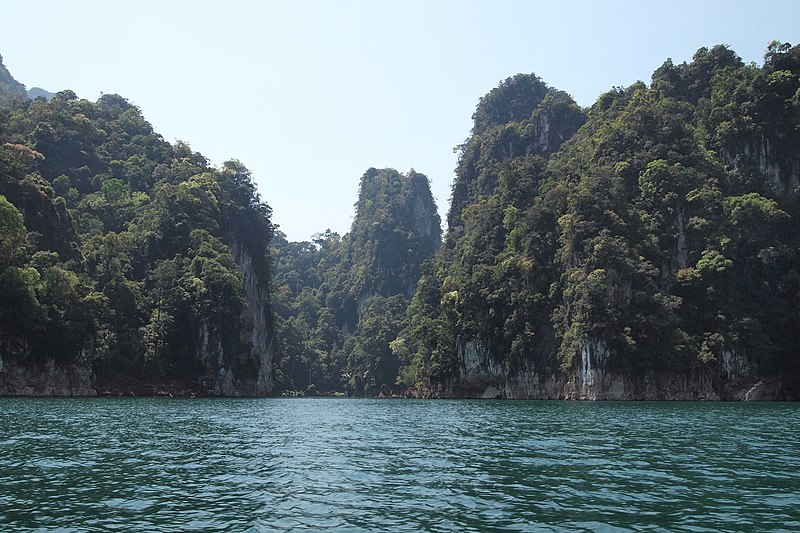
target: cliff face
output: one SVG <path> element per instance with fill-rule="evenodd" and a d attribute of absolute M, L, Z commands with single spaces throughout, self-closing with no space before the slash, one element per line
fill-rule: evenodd
<path fill-rule="evenodd" d="M 137 108 L 118 95 L 104 95 L 95 103 L 83 100 L 70 90 L 28 102 L 13 97 L 0 113 L 0 354 L 3 361 L 3 385 L 0 394 L 87 394 L 91 393 L 265 395 L 272 390 L 272 321 L 269 293 L 269 242 L 273 234 L 270 207 L 261 199 L 249 170 L 235 159 L 213 168 L 206 158 L 183 143 L 169 144 L 156 134 Z M 0 91 L 3 84 L 4 69 L 0 69 Z"/>
<path fill-rule="evenodd" d="M 217 324 L 204 324 L 198 333 L 200 340 L 196 356 L 198 361 L 205 370 L 204 375 L 196 385 L 195 392 L 215 396 L 268 396 L 273 390 L 272 370 L 274 351 L 272 315 L 267 285 L 254 267 L 252 259 L 241 245 L 235 245 L 233 251 L 242 274 L 245 306 L 242 313 L 243 327 L 241 334 L 243 350 L 237 354 L 225 353 Z M 31 361 L 27 342 L 23 339 L 5 339 L 0 345 L 0 396 L 97 396 L 98 389 L 88 348 L 68 362 L 59 362 L 52 358 Z M 148 388 L 143 388 L 138 393 L 148 394 Z M 187 384 L 192 391 L 194 384 Z M 125 393 L 123 389 L 115 393 Z"/>
<path fill-rule="evenodd" d="M 97 392 L 95 386 L 91 366 L 84 361 L 76 360 L 67 364 L 60 364 L 51 359 L 39 364 L 33 365 L 20 364 L 16 359 L 8 359 L 0 363 L 0 396 L 96 396 Z"/>
<path fill-rule="evenodd" d="M 28 343 L 21 339 L 4 339 L 0 344 L 0 396 L 97 396 L 93 373 L 85 351 L 68 363 L 58 362 L 52 357 L 35 363 L 30 363 Z"/>
<path fill-rule="evenodd" d="M 278 249 L 275 272 L 275 294 L 279 348 L 279 358 L 276 368 L 278 387 L 284 391 L 300 392 L 304 391 L 347 392 L 357 395 L 378 394 L 384 384 L 390 389 L 396 382 L 400 359 L 390 346 L 406 322 L 406 311 L 419 279 L 424 261 L 432 255 L 440 244 L 441 223 L 427 177 L 413 170 L 403 174 L 393 169 L 369 168 L 361 178 L 355 216 L 349 233 L 342 237 L 329 231 L 316 236 L 313 243 L 281 243 Z"/>
<path fill-rule="evenodd" d="M 461 146 L 461 153 L 452 190 L 451 206 L 447 216 L 450 230 L 462 225 L 461 216 L 465 208 L 481 199 L 493 195 L 501 184 L 501 174 L 513 160 L 538 156 L 546 157 L 560 148 L 586 121 L 585 113 L 566 93 L 550 88 L 534 75 L 518 75 L 506 80 L 482 99 L 474 116 L 475 123 L 472 136 Z M 486 120 L 487 113 L 493 116 L 493 120 Z"/>
<path fill-rule="evenodd" d="M 794 150 L 785 148 L 776 150 L 775 143 L 763 134 L 745 142 L 737 148 L 736 152 L 726 152 L 727 163 L 732 166 L 750 166 L 756 168 L 768 181 L 770 187 L 774 190 L 776 194 L 781 196 L 794 193 L 800 185 L 800 155 Z"/>
<path fill-rule="evenodd" d="M 692 401 L 698 400 L 717 401 L 767 401 L 796 400 L 781 379 L 759 377 L 745 356 L 736 352 L 725 352 L 721 361 L 717 365 L 699 366 L 682 371 L 663 370 L 640 373 L 611 366 L 609 362 L 613 355 L 604 341 L 587 339 L 582 344 L 579 359 L 573 370 L 556 372 L 533 368 L 512 370 L 491 356 L 488 350 L 473 342 L 467 342 L 458 352 L 458 374 L 433 393 L 437 396 L 497 399 L 530 399 Z"/>
<path fill-rule="evenodd" d="M 362 176 L 355 216 L 350 233 L 346 236 L 347 252 L 346 261 L 353 266 L 352 284 L 361 308 L 367 298 L 378 295 L 387 297 L 401 293 L 410 299 L 418 278 L 420 265 L 439 245 L 441 233 L 439 216 L 429 186 L 427 177 L 412 170 L 407 174 L 402 174 L 392 169 L 377 169 L 371 168 Z"/>
<path fill-rule="evenodd" d="M 15 100 L 23 100 L 28 97 L 24 85 L 15 80 L 2 62 L 2 56 L 0 56 L 0 105 L 4 105 L 9 102 Z"/>
<path fill-rule="evenodd" d="M 242 344 L 244 348 L 240 354 L 228 356 L 224 353 L 219 342 L 209 341 L 208 328 L 201 330 L 202 343 L 198 356 L 207 368 L 216 373 L 216 377 L 207 383 L 210 394 L 221 396 L 267 396 L 273 391 L 272 369 L 274 354 L 273 325 L 268 286 L 254 267 L 252 257 L 241 244 L 236 243 L 232 250 L 243 279 L 243 292 L 245 304 L 242 315 L 243 327 L 241 334 Z"/>

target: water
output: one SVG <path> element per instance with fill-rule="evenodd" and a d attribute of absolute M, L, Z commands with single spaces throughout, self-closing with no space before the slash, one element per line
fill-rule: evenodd
<path fill-rule="evenodd" d="M 438 531 L 799 531 L 800 523 L 800 404 L 522 402 L 518 401 L 407 401 L 327 399 L 0 399 L 0 531 Z"/>

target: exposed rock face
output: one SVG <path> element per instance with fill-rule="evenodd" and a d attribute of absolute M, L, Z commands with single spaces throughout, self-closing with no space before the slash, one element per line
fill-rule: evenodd
<path fill-rule="evenodd" d="M 247 395 L 265 395 L 271 393 L 273 385 L 272 370 L 272 365 L 274 357 L 273 332 L 273 325 L 269 295 L 269 287 L 267 282 L 260 280 L 252 264 L 252 259 L 242 247 L 236 247 L 235 254 L 238 265 L 243 274 L 245 301 L 243 338 L 250 347 L 250 357 L 256 366 L 256 375 L 249 378 L 249 384 L 243 383 L 249 391 Z"/>
<path fill-rule="evenodd" d="M 440 391 L 440 396 L 453 397 L 525 399 L 616 400 L 717 400 L 772 401 L 786 399 L 781 381 L 753 378 L 752 369 L 743 355 L 732 351 L 725 352 L 717 362 L 682 373 L 650 372 L 641 375 L 610 369 L 608 364 L 612 354 L 605 342 L 598 339 L 586 339 L 572 369 L 565 372 L 538 372 L 534 369 L 511 370 L 494 359 L 485 348 L 472 341 L 463 343 L 458 352 L 460 367 L 459 374 Z"/>
<path fill-rule="evenodd" d="M 441 228 L 436 206 L 434 201 L 430 193 L 426 194 L 420 192 L 414 195 L 413 203 L 412 216 L 414 231 L 425 240 L 438 244 L 440 240 Z"/>
<path fill-rule="evenodd" d="M 417 241 L 423 243 L 418 253 L 414 253 L 410 261 L 398 261 L 393 257 L 382 257 L 391 255 L 385 250 L 379 250 L 374 262 L 374 276 L 377 281 L 376 287 L 389 288 L 382 292 L 371 286 L 366 287 L 361 291 L 356 300 L 357 319 L 356 323 L 360 321 L 367 303 L 374 295 L 390 296 L 394 294 L 403 294 L 409 301 L 414 293 L 420 273 L 420 266 L 423 260 L 433 253 L 440 242 L 441 227 L 435 203 L 428 188 L 417 185 L 417 190 L 407 203 L 408 218 L 410 222 L 405 229 L 413 231 Z"/>
<path fill-rule="evenodd" d="M 473 134 L 462 147 L 448 215 L 448 227 L 453 228 L 462 225 L 461 216 L 465 208 L 482 197 L 493 195 L 498 185 L 497 169 L 518 157 L 539 155 L 546 156 L 558 150 L 564 142 L 571 138 L 586 121 L 585 113 L 566 93 L 547 88 L 536 76 L 519 75 L 508 80 L 482 100 L 476 113 Z M 510 106 L 514 111 L 509 113 L 494 111 L 487 114 L 485 108 L 487 104 L 498 109 Z M 507 91 L 512 86 L 529 93 L 527 97 Z M 526 90 L 520 88 L 531 84 Z M 522 108 L 517 106 L 524 101 Z"/>
<path fill-rule="evenodd" d="M 736 165 L 736 155 L 740 153 L 747 159 L 753 162 L 755 166 L 766 179 L 774 191 L 781 195 L 794 192 L 800 185 L 800 160 L 793 149 L 784 154 L 780 154 L 771 140 L 762 134 L 757 138 L 745 144 L 736 152 L 729 152 L 726 157 L 730 165 Z"/>
<path fill-rule="evenodd" d="M 233 252 L 242 274 L 245 304 L 243 312 L 242 353 L 232 355 L 224 353 L 222 340 L 215 324 L 204 324 L 199 333 L 200 341 L 197 357 L 206 369 L 206 378 L 199 383 L 201 393 L 217 396 L 267 396 L 273 391 L 272 365 L 274 356 L 272 319 L 268 287 L 254 267 L 252 257 L 239 245 L 233 247 Z M 27 362 L 27 344 L 22 340 L 13 342 L 6 340 L 0 347 L 0 396 L 97 396 L 97 391 L 90 359 L 85 351 L 70 363 L 62 364 L 50 359 L 36 363 Z"/>
<path fill-rule="evenodd" d="M 16 350 L 10 350 L 8 344 L 4 343 L 0 352 L 0 396 L 97 396 L 94 384 L 93 373 L 84 353 L 70 364 L 59 364 L 52 358 L 39 363 L 29 363 L 23 358 L 23 354 Z M 25 346 L 16 346 L 24 350 Z"/>
<path fill-rule="evenodd" d="M 198 357 L 212 376 L 206 383 L 206 393 L 219 396 L 265 396 L 271 394 L 273 387 L 272 366 L 274 355 L 272 320 L 268 287 L 268 283 L 262 280 L 253 263 L 252 258 L 245 248 L 238 243 L 234 243 L 232 252 L 242 274 L 244 299 L 242 341 L 245 351 L 236 355 L 225 354 L 218 334 L 206 325 L 200 330 L 201 342 Z"/>
<path fill-rule="evenodd" d="M 376 296 L 389 297 L 400 294 L 409 299 L 413 296 L 419 276 L 422 262 L 436 250 L 441 241 L 441 221 L 429 186 L 428 177 L 413 170 L 404 175 L 393 169 L 378 169 L 370 168 L 361 179 L 357 211 L 349 236 L 348 259 L 356 276 L 351 277 L 358 288 L 356 300 L 354 322 L 344 324 L 350 331 L 356 328 L 370 299 Z"/>
<path fill-rule="evenodd" d="M 14 99 L 24 100 L 27 96 L 25 86 L 14 79 L 4 65 L 3 66 L 2 56 L 0 56 L 0 105 L 3 105 Z"/>

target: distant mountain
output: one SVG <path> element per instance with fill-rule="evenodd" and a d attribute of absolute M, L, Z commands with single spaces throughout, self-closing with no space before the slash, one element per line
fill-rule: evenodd
<path fill-rule="evenodd" d="M 24 85 L 15 80 L 7 69 L 3 64 L 2 60 L 2 56 L 0 56 L 0 105 L 6 104 L 16 98 L 26 98 L 27 94 Z"/>
<path fill-rule="evenodd" d="M 32 100 L 36 98 L 41 97 L 49 101 L 53 98 L 54 94 L 46 90 L 39 87 L 34 87 L 27 90 L 27 97 Z"/>

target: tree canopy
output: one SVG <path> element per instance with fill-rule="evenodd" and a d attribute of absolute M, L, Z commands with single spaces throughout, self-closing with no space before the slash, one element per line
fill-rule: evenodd
<path fill-rule="evenodd" d="M 231 161 L 216 169 L 184 143 L 169 144 L 156 134 L 137 108 L 118 95 L 104 95 L 95 103 L 80 99 L 72 91 L 62 91 L 49 100 L 15 100 L 0 111 L 0 228 L 1 338 L 20 341 L 12 344 L 29 347 L 18 354 L 33 363 L 52 357 L 62 362 L 87 358 L 101 379 L 183 379 L 206 375 L 226 366 L 241 371 L 239 362 L 248 360 L 250 348 L 243 341 L 244 282 L 237 254 L 248 253 L 263 287 L 269 287 L 269 242 L 272 236 L 271 209 L 260 199 L 250 173 L 239 161 Z"/>
<path fill-rule="evenodd" d="M 610 368 L 626 372 L 686 373 L 699 366 L 720 365 L 735 354 L 762 375 L 796 375 L 800 365 L 798 338 L 793 332 L 800 303 L 797 230 L 800 141 L 800 47 L 773 42 L 761 67 L 746 65 L 726 46 L 699 49 L 692 62 L 676 65 L 670 59 L 654 72 L 650 87 L 642 83 L 606 92 L 586 112 L 532 74 L 511 77 L 479 101 L 472 135 L 463 143 L 456 175 L 445 243 L 423 274 L 410 306 L 409 325 L 394 343 L 408 356 L 400 375 L 406 385 L 433 388 L 458 380 L 466 344 L 476 345 L 510 375 L 524 371 L 542 375 L 573 369 L 584 348 L 599 340 L 611 350 Z M 563 132 L 556 143 L 542 143 L 542 131 L 530 136 L 537 113 Z"/>

